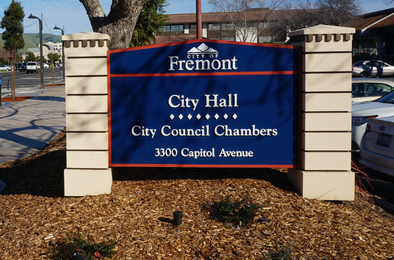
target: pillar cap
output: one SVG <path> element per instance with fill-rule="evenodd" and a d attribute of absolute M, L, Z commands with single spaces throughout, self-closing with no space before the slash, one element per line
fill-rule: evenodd
<path fill-rule="evenodd" d="M 356 28 L 346 27 L 328 25 L 320 24 L 315 26 L 314 26 L 297 30 L 295 31 L 289 32 L 289 36 L 305 35 L 316 34 L 325 34 L 329 33 L 334 34 L 354 34 L 356 30 L 354 29 Z"/>
<path fill-rule="evenodd" d="M 67 35 L 62 36 L 62 40 L 64 41 L 81 40 L 109 40 L 110 38 L 110 36 L 109 35 L 95 32 L 94 32 L 87 31 L 83 32 Z"/>

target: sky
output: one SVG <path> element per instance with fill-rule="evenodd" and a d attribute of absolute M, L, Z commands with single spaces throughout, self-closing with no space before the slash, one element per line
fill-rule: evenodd
<path fill-rule="evenodd" d="M 24 26 L 24 33 L 39 33 L 39 24 L 37 19 L 28 19 L 27 17 L 31 14 L 38 17 L 43 17 L 43 33 L 49 33 L 55 35 L 61 35 L 61 31 L 52 29 L 56 26 L 64 29 L 65 34 L 71 34 L 86 31 L 92 31 L 88 17 L 82 4 L 77 0 L 15 0 L 21 3 L 25 13 Z M 165 9 L 167 14 L 188 13 L 195 13 L 196 0 L 166 0 L 169 4 Z M 367 13 L 394 7 L 394 4 L 386 4 L 387 0 L 360 0 L 363 13 Z M 7 8 L 10 4 L 12 0 L 0 0 L 0 19 L 3 17 L 5 8 Z M 208 0 L 201 0 L 202 12 L 208 12 L 213 11 L 212 6 L 208 4 Z M 99 0 L 106 14 L 108 14 L 112 0 Z M 4 30 L 0 29 L 1 34 Z"/>

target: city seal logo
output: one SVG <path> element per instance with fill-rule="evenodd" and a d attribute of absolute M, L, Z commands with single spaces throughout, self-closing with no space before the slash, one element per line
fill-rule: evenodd
<path fill-rule="evenodd" d="M 231 70 L 237 70 L 238 68 L 236 64 L 238 60 L 235 56 L 230 59 L 218 59 L 219 55 L 218 51 L 214 49 L 209 47 L 205 43 L 201 43 L 198 47 L 192 47 L 187 53 L 185 60 L 179 59 L 179 56 L 169 56 L 169 71 L 208 71 Z"/>

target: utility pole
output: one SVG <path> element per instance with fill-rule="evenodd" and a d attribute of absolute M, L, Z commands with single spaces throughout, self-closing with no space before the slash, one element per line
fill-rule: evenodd
<path fill-rule="evenodd" d="M 202 21 L 201 4 L 201 0 L 196 0 L 196 21 L 197 39 L 202 39 Z"/>

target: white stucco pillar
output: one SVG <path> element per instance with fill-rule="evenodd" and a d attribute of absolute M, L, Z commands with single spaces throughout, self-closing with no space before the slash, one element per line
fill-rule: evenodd
<path fill-rule="evenodd" d="M 108 146 L 108 100 L 107 77 L 107 56 L 109 36 L 103 34 L 88 32 L 62 36 L 66 56 L 65 67 L 66 109 L 67 153 L 67 167 L 64 172 L 64 182 L 65 196 L 79 196 L 105 194 L 111 192 L 112 180 L 112 172 L 109 167 Z"/>
<path fill-rule="evenodd" d="M 302 146 L 301 169 L 290 169 L 288 177 L 304 198 L 314 198 L 324 200 L 354 200 L 355 184 L 355 176 L 351 169 L 351 81 L 352 59 L 352 39 L 356 29 L 344 27 L 320 25 L 289 33 L 292 45 L 303 47 L 302 61 L 303 73 L 302 100 Z"/>

